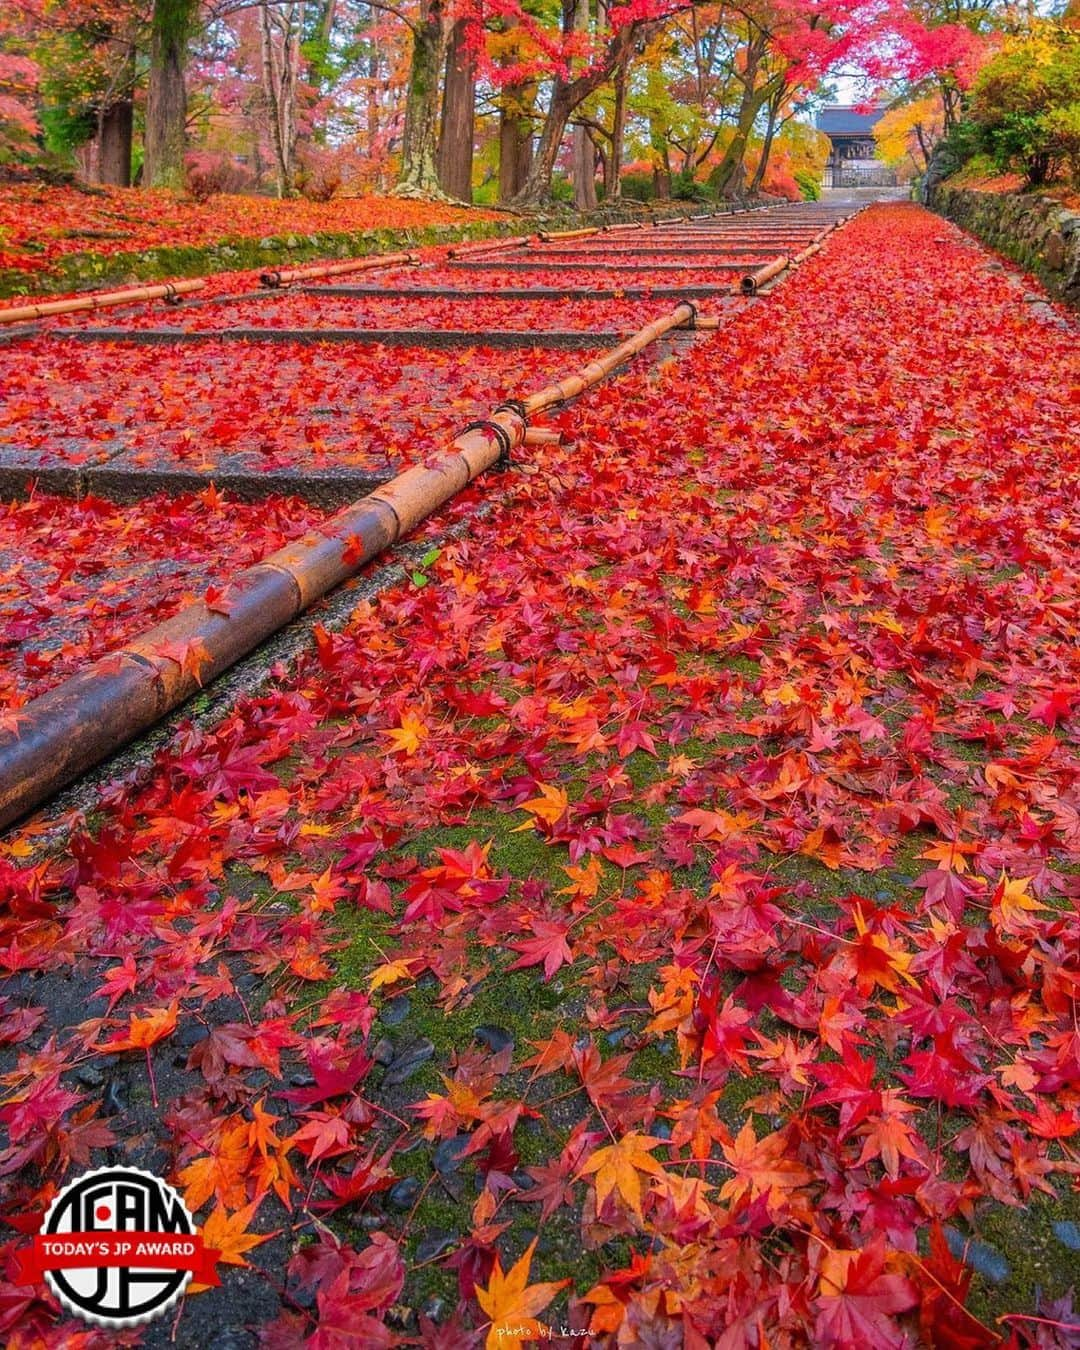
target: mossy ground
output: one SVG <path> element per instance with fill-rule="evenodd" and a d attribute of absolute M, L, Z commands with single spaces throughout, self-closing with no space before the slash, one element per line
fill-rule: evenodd
<path fill-rule="evenodd" d="M 0 298 L 93 289 L 138 282 L 150 283 L 171 278 L 201 276 L 218 272 L 263 269 L 345 259 L 426 246 L 484 239 L 520 232 L 521 222 L 512 219 L 404 230 L 378 229 L 347 233 L 298 234 L 262 237 L 231 237 L 208 245 L 160 246 L 138 251 L 98 254 L 91 251 L 58 257 L 50 273 L 27 273 L 12 269 L 0 272 Z"/>

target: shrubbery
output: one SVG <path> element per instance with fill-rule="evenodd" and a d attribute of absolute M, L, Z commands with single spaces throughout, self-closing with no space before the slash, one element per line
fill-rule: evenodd
<path fill-rule="evenodd" d="M 705 183 L 696 181 L 690 174 L 680 173 L 672 179 L 672 198 L 679 201 L 706 202 L 713 200 L 713 196 Z"/>
<path fill-rule="evenodd" d="M 307 146 L 299 157 L 293 185 L 301 195 L 314 202 L 328 202 L 341 193 L 346 181 L 346 167 L 342 153 L 311 146 Z"/>
<path fill-rule="evenodd" d="M 249 191 L 254 185 L 254 176 L 249 169 L 228 155 L 205 152 L 188 154 L 185 161 L 187 191 L 196 201 L 203 202 L 216 195 Z"/>
<path fill-rule="evenodd" d="M 635 172 L 622 174 L 620 182 L 620 189 L 623 197 L 632 200 L 644 202 L 652 201 L 655 196 L 654 176 L 651 172 Z"/>
<path fill-rule="evenodd" d="M 971 127 L 956 145 L 948 148 L 956 154 L 984 150 L 992 155 L 999 169 L 1021 169 L 1031 186 L 1042 184 L 1064 171 L 1080 182 L 1080 32 L 1046 23 L 1024 38 L 1010 39 L 979 73 L 974 85 L 970 106 Z"/>
<path fill-rule="evenodd" d="M 793 176 L 799 188 L 804 200 L 813 201 L 819 200 L 821 195 L 821 181 L 819 176 L 811 171 L 803 169 L 795 169 Z"/>

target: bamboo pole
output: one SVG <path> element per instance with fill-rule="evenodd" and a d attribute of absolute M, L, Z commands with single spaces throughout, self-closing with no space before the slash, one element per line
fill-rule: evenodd
<path fill-rule="evenodd" d="M 740 289 L 744 295 L 754 295 L 761 286 L 787 269 L 791 260 L 788 256 L 782 256 L 750 273 L 744 275 L 741 280 Z"/>
<path fill-rule="evenodd" d="M 268 271 L 260 274 L 260 282 L 264 287 L 275 288 L 297 281 L 304 281 L 387 267 L 419 263 L 419 255 L 411 252 L 371 256 L 333 264 L 324 264 L 311 267 Z"/>
<path fill-rule="evenodd" d="M 694 317 L 695 311 L 692 305 L 684 303 L 639 331 L 618 346 L 563 380 L 547 386 L 524 400 L 525 415 L 530 416 L 576 396 L 599 381 L 618 366 L 673 329 L 688 325 Z"/>
<path fill-rule="evenodd" d="M 531 236 L 518 236 L 494 240 L 488 240 L 452 246 L 447 250 L 447 258 L 454 258 L 477 255 L 490 252 L 527 246 L 531 243 Z"/>
<path fill-rule="evenodd" d="M 793 269 L 799 266 L 822 249 L 824 243 L 820 240 L 813 243 L 801 252 L 791 259 L 790 266 Z"/>
<path fill-rule="evenodd" d="M 549 242 L 557 240 L 580 238 L 600 233 L 600 227 L 592 227 L 573 230 L 553 232 L 544 230 L 538 231 L 537 238 L 542 242 Z"/>
<path fill-rule="evenodd" d="M 238 573 L 225 587 L 228 609 L 212 609 L 198 600 L 15 711 L 12 729 L 0 732 L 0 828 L 7 826 L 149 727 L 402 537 L 480 474 L 524 442 L 529 416 L 583 392 L 670 330 L 686 325 L 695 316 L 693 306 L 684 303 L 574 374 L 533 394 L 519 406 L 503 404 L 482 424 L 463 431 L 430 463 L 414 466 L 255 565 Z"/>
<path fill-rule="evenodd" d="M 204 278 L 109 292 L 99 292 L 70 299 L 26 305 L 0 311 L 0 324 L 30 321 L 54 315 L 86 311 L 93 311 L 111 306 L 143 302 L 157 299 L 174 300 L 180 296 L 203 288 L 207 284 Z"/>
<path fill-rule="evenodd" d="M 796 266 L 821 248 L 824 239 L 831 233 L 852 218 L 855 213 L 851 213 L 831 222 L 818 232 L 803 250 L 792 256 L 779 258 L 742 278 L 740 288 L 744 295 L 755 295 L 759 287 L 791 267 Z"/>

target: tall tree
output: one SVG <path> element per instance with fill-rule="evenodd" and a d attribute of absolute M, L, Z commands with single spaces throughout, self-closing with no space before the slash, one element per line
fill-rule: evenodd
<path fill-rule="evenodd" d="M 396 193 L 405 196 L 441 196 L 437 162 L 437 146 L 440 116 L 440 78 L 444 46 L 444 0 L 420 0 L 419 14 L 415 22 L 410 24 L 413 43 L 407 91 L 401 170 Z"/>
<path fill-rule="evenodd" d="M 42 20 L 42 0 L 11 0 L 0 6 L 0 157 L 29 148 L 40 129 L 35 105 L 40 78 L 38 63 L 29 55 L 30 38 Z"/>
<path fill-rule="evenodd" d="M 635 40 L 657 25 L 658 21 L 646 22 L 630 20 L 613 32 L 591 64 L 575 77 L 556 72 L 553 80 L 546 115 L 529 173 L 512 203 L 520 207 L 531 207 L 549 197 L 554 168 L 571 115 L 596 90 L 608 80 L 619 66 L 628 60 Z M 576 7 L 564 1 L 564 33 L 572 31 L 573 14 Z"/>
<path fill-rule="evenodd" d="M 595 179 L 596 167 L 596 157 L 594 145 L 586 125 L 580 121 L 572 130 L 572 173 L 575 208 L 582 213 L 596 210 L 597 200 Z M 588 34 L 590 27 L 590 11 L 589 0 L 576 0 L 573 25 L 575 33 Z"/>
<path fill-rule="evenodd" d="M 506 72 L 520 67 L 521 53 L 519 49 L 524 33 L 520 18 L 513 13 L 502 20 L 495 31 L 489 34 L 486 51 L 497 93 L 499 152 L 499 200 L 504 203 L 512 201 L 522 189 L 529 173 L 532 157 L 533 120 L 538 89 L 535 78 L 506 79 Z"/>
<path fill-rule="evenodd" d="M 305 12 L 304 0 L 283 3 L 263 3 L 260 10 L 260 47 L 263 95 L 275 159 L 277 195 L 285 198 L 292 192 L 296 160 L 297 134 L 297 88 L 301 65 L 301 38 L 304 30 Z"/>
<path fill-rule="evenodd" d="M 147 186 L 182 188 L 184 183 L 184 157 L 186 146 L 187 99 L 185 77 L 189 41 L 193 35 L 199 0 L 154 0 L 151 23 L 150 69 L 147 97 L 143 181 Z"/>
<path fill-rule="evenodd" d="M 469 39 L 469 26 L 465 20 L 458 20 L 452 26 L 447 44 L 442 112 L 437 161 L 439 183 L 443 191 L 450 197 L 467 202 L 471 201 L 475 126 L 476 62 L 475 52 Z"/>
<path fill-rule="evenodd" d="M 613 88 L 612 126 L 609 141 L 610 148 L 604 167 L 605 200 L 611 202 L 618 200 L 621 195 L 621 175 L 628 110 L 629 61 L 624 61 L 615 69 L 612 82 Z"/>

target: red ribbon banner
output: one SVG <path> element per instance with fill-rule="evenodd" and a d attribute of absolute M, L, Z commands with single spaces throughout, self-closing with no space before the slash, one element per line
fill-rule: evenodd
<path fill-rule="evenodd" d="M 36 1235 L 32 1246 L 17 1251 L 18 1273 L 15 1282 L 21 1284 L 39 1284 L 46 1270 L 94 1269 L 109 1267 L 126 1267 L 150 1270 L 191 1270 L 196 1283 L 215 1287 L 221 1283 L 215 1267 L 220 1251 L 205 1247 L 201 1234 L 134 1232 L 79 1232 Z"/>

